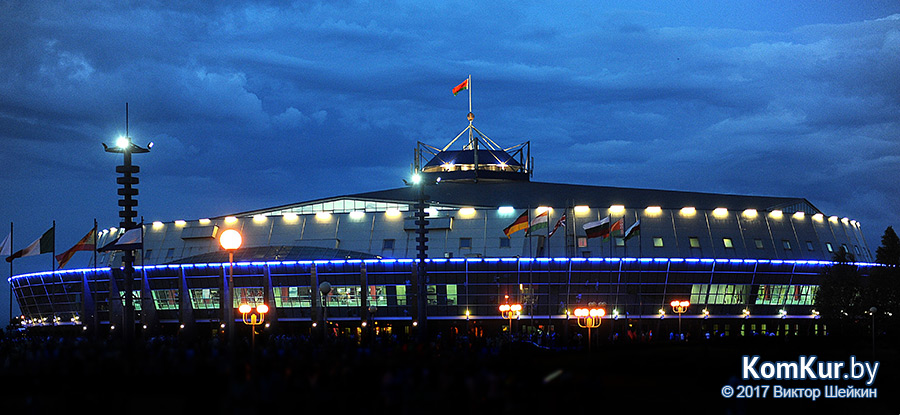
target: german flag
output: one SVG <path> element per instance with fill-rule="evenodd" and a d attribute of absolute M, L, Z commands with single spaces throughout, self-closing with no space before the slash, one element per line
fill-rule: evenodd
<path fill-rule="evenodd" d="M 526 210 L 510 225 L 504 229 L 504 232 L 509 239 L 512 234 L 518 231 L 527 229 L 529 225 L 528 220 L 528 211 Z"/>

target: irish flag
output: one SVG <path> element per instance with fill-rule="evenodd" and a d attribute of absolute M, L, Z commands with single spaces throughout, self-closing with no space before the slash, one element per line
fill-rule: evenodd
<path fill-rule="evenodd" d="M 512 234 L 518 231 L 528 228 L 528 211 L 526 210 L 510 225 L 504 229 L 504 232 L 507 237 L 510 238 Z"/>
<path fill-rule="evenodd" d="M 452 91 L 455 97 L 459 92 L 460 92 L 469 88 L 469 79 L 467 79 L 452 89 Z"/>

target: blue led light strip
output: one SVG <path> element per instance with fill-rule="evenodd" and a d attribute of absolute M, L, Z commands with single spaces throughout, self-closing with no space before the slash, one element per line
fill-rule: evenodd
<path fill-rule="evenodd" d="M 728 259 L 698 258 L 633 258 L 629 257 L 621 258 L 582 258 L 442 258 L 426 259 L 426 262 L 441 263 L 449 262 L 454 263 L 469 262 L 473 263 L 486 262 L 542 262 L 596 262 L 667 262 L 678 263 L 682 262 L 693 263 L 748 263 L 826 266 L 831 266 L 837 264 L 832 261 L 810 260 Z M 305 265 L 345 264 L 380 264 L 404 264 L 415 263 L 414 259 L 403 259 L 333 260 L 302 260 L 251 262 L 234 262 L 235 268 L 244 268 L 256 266 Z M 66 270 L 45 271 L 16 275 L 8 278 L 6 282 L 11 283 L 13 279 L 54 275 L 63 275 L 88 272 L 110 272 L 110 266 L 100 268 L 86 268 Z M 157 265 L 135 266 L 135 271 L 159 269 L 172 269 L 196 267 L 220 267 L 229 266 L 228 262 L 222 263 L 164 264 Z M 855 262 L 850 265 L 861 267 L 871 267 L 884 266 L 883 264 L 863 262 Z"/>

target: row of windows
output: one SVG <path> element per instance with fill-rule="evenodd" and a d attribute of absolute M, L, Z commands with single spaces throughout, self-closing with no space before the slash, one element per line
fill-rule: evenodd
<path fill-rule="evenodd" d="M 459 249 L 472 249 L 472 238 L 468 237 L 461 237 L 459 240 Z M 395 239 L 384 239 L 382 249 L 386 251 L 395 249 Z M 725 249 L 735 249 L 733 238 L 722 238 L 722 244 Z M 510 238 L 504 237 L 499 237 L 499 248 L 511 248 Z M 700 237 L 689 237 L 689 246 L 692 248 L 700 248 Z M 664 238 L 660 237 L 652 237 L 652 245 L 659 248 L 664 247 Z M 790 240 L 782 239 L 782 248 L 787 251 L 793 250 L 793 248 Z M 618 247 L 625 247 L 625 240 L 621 237 L 614 237 L 614 244 Z M 754 245 L 756 249 L 764 249 L 764 244 L 763 240 L 759 238 L 754 238 Z M 587 247 L 587 238 L 583 237 L 578 237 L 578 247 Z M 831 242 L 826 242 L 825 245 L 827 252 L 834 253 L 834 248 Z M 814 251 L 815 247 L 812 241 L 806 241 L 806 247 L 808 251 Z M 849 252 L 849 249 L 846 244 L 841 244 L 842 247 Z M 860 254 L 859 246 L 855 244 L 856 253 Z"/>
<path fill-rule="evenodd" d="M 274 300 L 276 308 L 307 308 L 312 306 L 310 288 L 304 286 L 274 287 Z M 325 305 L 331 307 L 360 307 L 361 290 L 360 286 L 335 286 L 325 299 Z M 189 289 L 192 307 L 199 310 L 206 309 L 219 309 L 220 299 L 219 289 L 213 288 Z M 233 307 L 237 308 L 242 304 L 248 304 L 254 307 L 265 302 L 265 289 L 261 287 L 234 288 Z M 151 290 L 151 295 L 157 310 L 179 310 L 179 291 L 175 289 Z M 387 286 L 369 286 L 368 299 L 368 304 L 375 306 L 388 306 Z M 457 305 L 457 286 L 453 284 L 445 285 L 447 305 Z M 395 287 L 397 305 L 407 305 L 406 290 L 405 286 L 400 285 Z M 427 285 L 427 301 L 429 305 L 437 305 L 437 285 Z M 140 312 L 140 301 L 135 301 L 135 309 Z M 135 298 L 140 298 L 140 290 L 134 291 Z M 124 291 L 120 294 L 124 305 Z"/>
<path fill-rule="evenodd" d="M 813 305 L 818 287 L 807 285 L 770 285 L 760 285 L 756 297 L 755 304 L 762 305 Z M 744 304 L 749 299 L 750 285 L 716 284 L 693 284 L 690 303 L 717 305 L 735 305 Z"/>

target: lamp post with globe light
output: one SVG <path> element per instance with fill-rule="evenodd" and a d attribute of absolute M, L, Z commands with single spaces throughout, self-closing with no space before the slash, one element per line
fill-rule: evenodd
<path fill-rule="evenodd" d="M 599 327 L 602 322 L 602 318 L 605 314 L 605 309 L 603 308 L 594 307 L 594 303 L 590 303 L 588 308 L 576 308 L 574 311 L 579 327 L 586 328 L 588 329 L 588 351 L 590 352 L 592 347 L 591 334 L 591 329 Z"/>
<path fill-rule="evenodd" d="M 242 315 L 242 319 L 245 324 L 251 327 L 251 354 L 255 348 L 255 334 L 256 326 L 263 324 L 265 318 L 265 314 L 269 311 L 269 307 L 265 304 L 259 304 L 255 309 L 256 313 L 253 313 L 253 307 L 249 304 L 241 304 L 238 309 Z"/>
<path fill-rule="evenodd" d="M 670 304 L 674 312 L 678 314 L 679 318 L 679 337 L 682 333 L 681 322 L 681 315 L 686 312 L 688 307 L 690 306 L 690 302 L 686 300 L 673 300 Z"/>
<path fill-rule="evenodd" d="M 229 255 L 229 269 L 227 281 L 223 296 L 223 305 L 222 314 L 229 342 L 233 341 L 234 335 L 234 329 L 233 302 L 232 298 L 233 294 L 233 278 L 234 256 L 234 251 L 240 247 L 242 243 L 242 236 L 237 230 L 229 229 L 222 232 L 219 240 L 221 247 L 227 251 Z"/>

